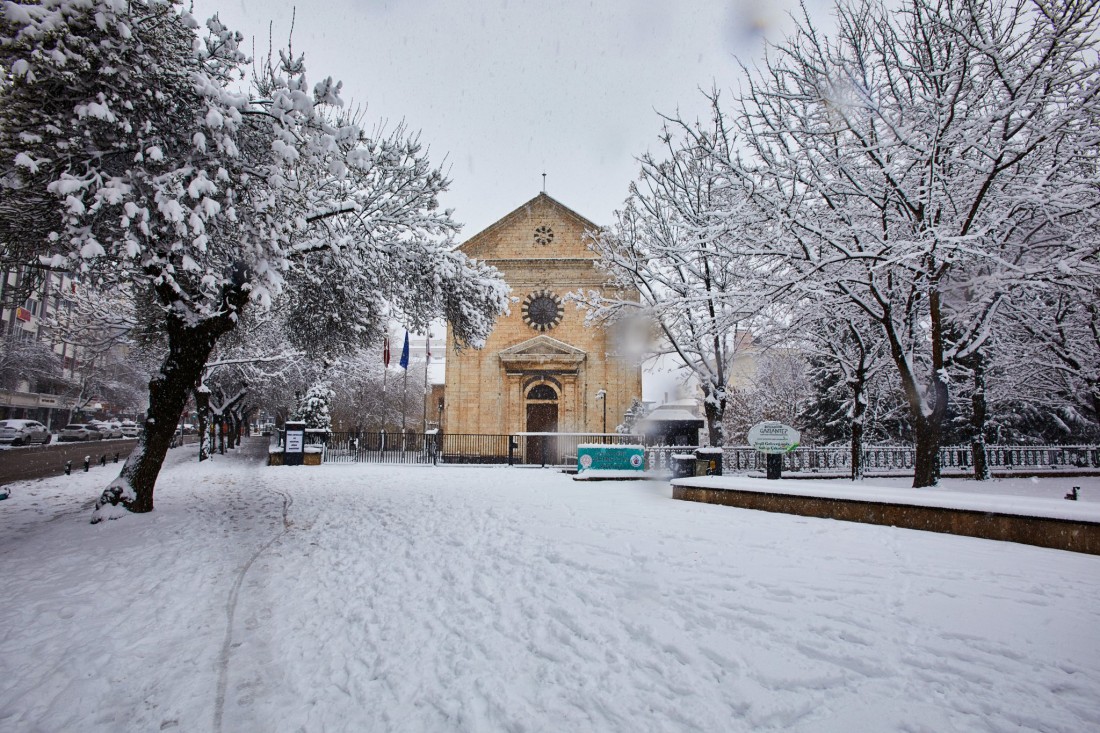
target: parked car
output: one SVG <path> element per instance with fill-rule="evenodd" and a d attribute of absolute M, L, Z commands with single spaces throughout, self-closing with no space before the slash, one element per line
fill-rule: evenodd
<path fill-rule="evenodd" d="M 120 423 L 121 432 L 123 437 L 138 437 L 140 433 L 140 426 L 135 422 L 127 420 Z"/>
<path fill-rule="evenodd" d="M 50 442 L 52 436 L 46 426 L 34 420 L 18 419 L 0 420 L 0 444 L 10 444 L 14 446 L 30 444 L 36 442 L 45 444 Z"/>
<path fill-rule="evenodd" d="M 99 440 L 103 439 L 104 434 L 98 430 L 94 424 L 86 423 L 74 423 L 68 425 L 61 431 L 59 441 L 80 441 Z"/>
<path fill-rule="evenodd" d="M 93 421 L 93 425 L 102 433 L 104 438 L 118 438 L 122 437 L 121 427 L 119 423 L 108 422 L 104 421 Z"/>

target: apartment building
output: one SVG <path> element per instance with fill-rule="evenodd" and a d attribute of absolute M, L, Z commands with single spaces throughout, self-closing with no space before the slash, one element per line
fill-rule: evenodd
<path fill-rule="evenodd" d="M 54 429 L 62 427 L 72 408 L 96 404 L 80 396 L 81 384 L 87 365 L 82 350 L 59 337 L 59 330 L 50 324 L 64 324 L 71 316 L 74 302 L 66 295 L 76 294 L 79 284 L 65 273 L 31 273 L 24 267 L 0 270 L 0 370 L 0 419 L 21 418 L 37 420 Z M 28 348 L 33 343 L 56 357 L 53 368 L 44 369 L 39 365 L 49 359 L 39 358 L 32 364 L 23 362 L 35 349 Z M 32 276 L 36 283 L 29 294 L 25 290 Z"/>

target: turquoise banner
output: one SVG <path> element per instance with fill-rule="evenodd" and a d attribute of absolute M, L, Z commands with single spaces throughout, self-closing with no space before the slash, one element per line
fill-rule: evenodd
<path fill-rule="evenodd" d="M 578 445 L 578 471 L 599 470 L 634 471 L 643 471 L 645 462 L 644 457 L 644 447 L 640 446 L 592 445 L 582 445 Z"/>

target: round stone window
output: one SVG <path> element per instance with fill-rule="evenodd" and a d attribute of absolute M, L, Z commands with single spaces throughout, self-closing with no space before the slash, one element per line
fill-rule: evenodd
<path fill-rule="evenodd" d="M 540 226 L 534 230 L 534 241 L 540 245 L 547 246 L 553 242 L 554 234 L 552 228 L 545 226 Z"/>
<path fill-rule="evenodd" d="M 544 289 L 528 294 L 524 300 L 521 309 L 524 322 L 530 327 L 539 331 L 547 331 L 557 326 L 561 321 L 564 314 L 564 309 L 560 297 L 549 291 Z"/>

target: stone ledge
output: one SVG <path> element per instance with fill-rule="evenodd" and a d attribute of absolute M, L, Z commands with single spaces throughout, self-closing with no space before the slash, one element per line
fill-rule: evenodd
<path fill-rule="evenodd" d="M 703 488 L 673 484 L 673 498 L 771 512 L 898 527 L 1025 544 L 1082 553 L 1100 555 L 1100 523 L 1081 520 L 1047 518 L 948 508 L 897 504 L 860 500 L 801 496 L 789 494 L 756 492 L 748 490 Z"/>
<path fill-rule="evenodd" d="M 303 456 L 303 461 L 302 465 L 313 466 L 318 466 L 322 465 L 322 453 L 305 453 Z M 280 452 L 269 453 L 268 460 L 268 466 L 281 466 L 285 465 L 284 453 Z"/>

